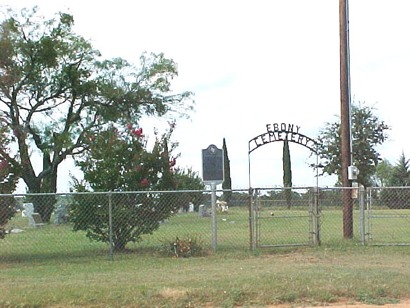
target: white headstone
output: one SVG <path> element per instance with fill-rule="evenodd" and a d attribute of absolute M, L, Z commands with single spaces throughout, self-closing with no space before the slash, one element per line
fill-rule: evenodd
<path fill-rule="evenodd" d="M 22 215 L 23 217 L 27 217 L 32 216 L 32 215 L 34 212 L 34 207 L 33 203 L 23 203 L 23 206 L 24 210 L 22 211 Z"/>

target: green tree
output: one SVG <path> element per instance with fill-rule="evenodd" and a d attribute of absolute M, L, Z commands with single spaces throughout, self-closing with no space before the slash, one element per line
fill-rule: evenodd
<path fill-rule="evenodd" d="M 109 242 L 109 220 L 108 215 L 109 197 L 112 205 L 113 228 L 112 233 L 115 250 L 124 250 L 128 242 L 135 242 L 141 240 L 141 235 L 151 233 L 159 227 L 160 221 L 164 220 L 177 211 L 181 204 L 176 194 L 159 192 L 167 190 L 175 190 L 177 186 L 174 167 L 176 162 L 176 157 L 171 156 L 176 144 L 169 141 L 175 125 L 171 124 L 171 129 L 161 136 L 157 134 L 153 148 L 149 151 L 146 147 L 148 139 L 143 135 L 143 129 L 129 125 L 125 128 L 111 126 L 97 134 L 89 137 L 93 139 L 93 143 L 81 157 L 77 156 L 76 162 L 84 174 L 84 180 L 94 192 L 116 192 L 109 196 L 96 194 L 94 199 L 89 195 L 75 195 L 75 204 L 71 206 L 70 219 L 73 223 L 75 231 L 85 230 L 89 238 L 99 241 Z M 74 189 L 80 192 L 86 191 L 84 183 L 75 180 L 76 185 Z M 147 193 L 126 193 L 124 192 L 145 191 Z"/>
<path fill-rule="evenodd" d="M 284 140 L 283 145 L 283 183 L 285 190 L 285 197 L 288 208 L 290 208 L 291 204 L 292 197 L 292 193 L 291 189 L 292 185 L 292 180 L 291 161 L 288 140 Z"/>
<path fill-rule="evenodd" d="M 5 195 L 13 193 L 16 187 L 18 180 L 18 168 L 13 165 L 13 161 L 6 160 L 11 155 L 10 150 L 8 146 L 11 141 L 7 139 L 7 135 L 5 133 L 7 129 L 7 122 L 3 119 L 0 118 L 0 141 L 1 145 L 0 150 L 0 194 Z M 4 228 L 7 223 L 9 219 L 13 217 L 15 213 L 15 199 L 11 196 L 0 196 L 0 239 L 4 238 L 5 232 Z"/>
<path fill-rule="evenodd" d="M 402 153 L 396 165 L 393 167 L 390 182 L 389 184 L 392 186 L 409 186 L 410 184 L 410 175 L 409 164 L 409 160 L 406 158 L 404 153 Z"/>
<path fill-rule="evenodd" d="M 91 136 L 104 131 L 108 124 L 136 123 L 144 115 L 153 115 L 162 116 L 174 112 L 179 115 L 185 115 L 192 106 L 192 95 L 189 91 L 175 94 L 171 91 L 171 81 L 177 74 L 177 63 L 161 54 L 142 53 L 138 67 L 120 58 L 108 60 L 102 59 L 99 51 L 94 49 L 88 41 L 73 32 L 74 17 L 65 13 L 60 13 L 50 20 L 42 19 L 35 8 L 30 10 L 22 10 L 19 15 L 11 11 L 3 12 L 4 20 L 0 22 L 0 116 L 4 117 L 9 125 L 7 134 L 11 136 L 19 155 L 15 157 L 8 156 L 6 160 L 20 167 L 22 177 L 30 193 L 56 192 L 58 167 L 68 157 L 73 157 L 87 150 L 91 142 Z M 43 221 L 49 221 L 54 205 L 54 199 L 47 202 L 33 201 L 36 211 L 40 213 Z"/>
<path fill-rule="evenodd" d="M 380 161 L 376 167 L 376 170 L 373 181 L 374 182 L 376 186 L 383 187 L 391 185 L 392 182 L 393 166 L 389 161 L 384 159 L 385 160 Z"/>
<path fill-rule="evenodd" d="M 375 174 L 377 165 L 381 159 L 380 155 L 377 151 L 376 146 L 381 144 L 389 138 L 385 132 L 391 128 L 385 122 L 379 119 L 374 113 L 374 108 L 369 107 L 359 104 L 357 105 L 353 104 L 351 112 L 352 148 L 353 159 L 352 163 L 359 168 L 358 182 L 366 187 L 372 186 L 372 178 Z M 321 174 L 337 175 L 339 179 L 339 184 L 341 181 L 341 152 L 340 121 L 333 123 L 326 123 L 326 125 L 320 132 L 318 139 L 318 154 L 321 161 Z"/>
<path fill-rule="evenodd" d="M 189 202 L 193 202 L 195 210 L 198 210 L 199 205 L 204 203 L 204 196 L 202 192 L 205 188 L 205 186 L 202 179 L 197 172 L 195 172 L 190 168 L 185 169 L 177 168 L 175 170 L 174 176 L 176 183 L 176 190 L 178 190 L 177 196 L 178 200 L 178 203 L 184 206 L 188 206 Z"/>
<path fill-rule="evenodd" d="M 384 204 L 390 208 L 401 209 L 410 209 L 410 193 L 409 189 L 403 189 L 397 187 L 405 187 L 410 186 L 410 179 L 409 160 L 406 158 L 404 153 L 402 153 L 396 165 L 392 167 L 389 180 L 389 187 L 382 190 L 381 194 L 381 198 Z"/>
<path fill-rule="evenodd" d="M 230 173 L 230 162 L 225 138 L 223 138 L 223 146 L 224 174 L 224 180 L 222 184 L 223 194 L 223 200 L 229 203 L 232 195 L 232 183 Z"/>

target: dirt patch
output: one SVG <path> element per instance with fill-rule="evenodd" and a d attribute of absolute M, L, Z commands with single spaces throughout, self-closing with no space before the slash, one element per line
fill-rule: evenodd
<path fill-rule="evenodd" d="M 324 307 L 341 308 L 409 308 L 410 306 L 410 299 L 404 299 L 406 300 L 402 300 L 398 303 L 392 304 L 391 303 L 382 305 L 376 305 L 360 303 L 347 302 L 342 302 L 322 304 L 313 305 L 301 304 L 300 305 L 294 304 L 289 304 L 271 305 L 267 307 L 270 308 L 320 308 Z"/>
<path fill-rule="evenodd" d="M 164 288 L 159 294 L 164 298 L 176 300 L 186 295 L 187 291 L 188 290 L 178 289 L 168 288 Z"/>

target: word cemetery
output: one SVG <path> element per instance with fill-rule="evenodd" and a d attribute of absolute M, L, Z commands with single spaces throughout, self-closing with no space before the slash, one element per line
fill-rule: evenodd
<path fill-rule="evenodd" d="M 261 146 L 272 142 L 279 141 L 286 141 L 296 143 L 304 146 L 309 149 L 313 152 L 316 152 L 316 141 L 313 139 L 305 135 L 300 133 L 300 126 L 292 124 L 280 123 L 274 123 L 272 124 L 267 124 L 266 126 L 267 132 L 266 132 L 255 137 L 249 141 L 249 153 L 255 150 Z"/>

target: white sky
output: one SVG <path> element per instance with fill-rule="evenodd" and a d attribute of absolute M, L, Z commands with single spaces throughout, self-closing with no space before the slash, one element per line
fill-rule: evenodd
<path fill-rule="evenodd" d="M 300 132 L 314 139 L 327 122 L 335 122 L 340 112 L 339 72 L 339 0 L 248 0 L 226 1 L 218 0 L 196 1 L 188 0 L 82 1 L 2 0 L 2 4 L 16 8 L 38 6 L 47 16 L 61 10 L 73 14 L 75 21 L 75 31 L 89 40 L 101 51 L 104 58 L 121 57 L 137 64 L 142 51 L 163 52 L 178 63 L 179 75 L 174 84 L 175 92 L 187 90 L 195 92 L 196 110 L 189 120 L 179 120 L 174 137 L 180 144 L 178 150 L 182 155 L 178 162 L 180 167 L 190 167 L 202 174 L 201 150 L 212 144 L 222 147 L 222 139 L 226 139 L 230 161 L 233 188 L 248 188 L 248 140 L 266 131 L 266 124 L 283 122 L 301 126 Z M 410 26 L 410 0 L 349 0 L 350 28 L 351 94 L 354 100 L 376 108 L 375 114 L 391 126 L 390 139 L 379 150 L 383 158 L 395 164 L 402 152 L 410 158 L 410 144 L 407 137 L 410 93 L 410 42 L 409 38 Z M 276 142 L 262 147 L 251 154 L 251 178 L 253 187 L 282 186 L 282 143 Z M 316 184 L 315 174 L 308 166 L 310 152 L 302 146 L 291 144 L 293 186 L 310 186 Z M 319 179 L 319 185 L 334 185 L 335 177 L 325 177 Z M 61 178 L 66 178 L 71 165 L 67 164 L 61 168 Z M 67 191 L 67 183 L 59 179 L 59 191 Z"/>

